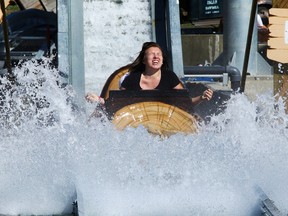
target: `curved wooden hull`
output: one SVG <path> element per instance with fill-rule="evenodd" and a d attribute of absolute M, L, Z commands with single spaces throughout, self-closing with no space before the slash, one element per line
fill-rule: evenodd
<path fill-rule="evenodd" d="M 180 90 L 162 91 L 154 90 L 132 91 L 111 90 L 105 103 L 106 113 L 117 129 L 122 130 L 128 127 L 133 127 L 135 128 L 141 125 L 147 129 L 150 133 L 162 136 L 169 136 L 176 133 L 181 133 L 188 134 L 197 132 L 199 117 L 193 112 L 193 108 L 191 100 L 188 90 Z"/>
<path fill-rule="evenodd" d="M 168 136 L 177 133 L 182 132 L 180 133 L 188 134 L 197 132 L 197 118 L 183 110 L 175 106 L 160 102 L 154 101 L 148 101 L 146 102 L 141 102 L 125 106 L 117 111 L 114 115 L 112 121 L 116 127 L 118 129 L 122 130 L 129 126 L 135 128 L 141 125 L 145 127 L 150 133 L 159 135 L 164 136 Z"/>

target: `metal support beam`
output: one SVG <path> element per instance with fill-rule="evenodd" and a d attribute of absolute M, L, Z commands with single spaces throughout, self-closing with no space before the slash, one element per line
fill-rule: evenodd
<path fill-rule="evenodd" d="M 168 0 L 167 23 L 169 25 L 167 26 L 168 32 L 167 30 L 168 44 L 168 52 L 171 53 L 171 57 L 172 67 L 173 71 L 180 77 L 183 77 L 184 75 L 182 49 L 181 34 L 180 19 L 179 4 L 179 0 Z"/>
<path fill-rule="evenodd" d="M 84 104 L 85 85 L 84 58 L 84 38 L 83 15 L 83 0 L 75 0 L 71 1 L 63 0 L 58 0 L 57 3 L 58 25 L 58 54 L 59 70 L 63 72 L 68 74 L 68 81 L 73 87 L 76 93 L 76 103 L 80 104 Z"/>
<path fill-rule="evenodd" d="M 250 16 L 251 6 L 252 5 L 251 0 L 241 0 L 243 1 L 235 0 L 228 0 L 224 5 L 224 21 L 223 38 L 224 42 L 223 46 L 224 54 L 224 65 L 227 65 L 232 57 L 232 56 L 236 54 L 235 61 L 235 67 L 240 68 L 242 71 L 244 61 L 244 56 L 247 39 L 248 29 L 248 25 Z"/>
<path fill-rule="evenodd" d="M 155 4 L 155 0 L 150 0 L 151 15 L 152 25 L 152 41 L 157 42 L 156 37 L 156 25 L 155 18 L 156 20 L 155 13 L 155 7 L 156 9 Z"/>
<path fill-rule="evenodd" d="M 224 14 L 223 49 L 223 53 L 212 63 L 215 65 L 231 65 L 241 69 L 241 75 L 243 72 L 244 63 L 244 59 L 247 42 L 248 28 L 248 24 L 250 20 L 252 7 L 252 0 L 227 0 L 224 5 L 224 9 L 223 10 Z M 258 51 L 257 30 L 256 24 L 254 27 L 250 50 L 249 57 L 249 62 L 247 70 L 252 75 L 272 75 L 272 68 L 264 58 L 260 55 Z"/>
<path fill-rule="evenodd" d="M 246 80 L 247 74 L 249 72 L 247 72 L 249 60 L 251 48 L 253 33 L 254 28 L 255 24 L 255 18 L 257 6 L 257 0 L 252 0 L 251 10 L 250 14 L 249 18 L 250 17 L 248 24 L 248 30 L 246 42 L 246 46 L 244 54 L 243 66 L 242 71 L 242 76 L 241 87 L 240 91 L 243 92 L 244 92 Z"/>

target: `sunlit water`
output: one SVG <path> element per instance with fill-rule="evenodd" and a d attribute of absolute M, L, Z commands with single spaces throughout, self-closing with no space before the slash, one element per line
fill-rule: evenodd
<path fill-rule="evenodd" d="M 143 128 L 129 128 L 121 132 L 117 131 L 107 119 L 89 119 L 89 115 L 96 105 L 85 103 L 87 112 L 78 111 L 73 104 L 73 91 L 70 87 L 60 88 L 62 78 L 58 74 L 57 70 L 49 67 L 49 61 L 44 59 L 42 63 L 28 62 L 16 70 L 18 85 L 13 87 L 13 91 L 2 92 L 0 140 L 0 214 L 50 214 L 71 213 L 73 201 L 77 200 L 80 215 L 115 215 L 119 216 L 150 215 L 234 215 L 245 216 L 259 214 L 258 195 L 255 191 L 255 186 L 260 186 L 282 212 L 287 214 L 288 168 L 287 164 L 288 146 L 287 119 L 281 99 L 275 107 L 275 101 L 270 92 L 259 96 L 251 103 L 244 94 L 233 96 L 223 114 L 212 117 L 210 123 L 200 128 L 198 133 L 189 135 L 176 134 L 166 139 L 151 135 Z M 88 88 L 99 88 L 101 82 L 93 78 L 105 79 L 109 70 L 126 63 L 130 57 L 123 57 L 123 62 L 115 63 L 114 57 L 102 59 L 107 68 L 99 67 L 93 56 L 86 54 L 85 61 L 88 68 Z M 86 52 L 93 53 L 101 44 L 95 39 L 95 43 L 91 41 L 86 46 Z M 98 8 L 104 1 L 84 3 Z M 138 44 L 130 49 L 139 51 Z M 1 87 L 9 81 L 3 78 Z M 119 46 L 111 41 L 111 48 Z M 112 7 L 116 7 L 115 3 L 107 1 Z M 84 34 L 89 35 L 93 31 L 86 30 Z M 146 7 L 148 2 L 141 1 Z M 91 78 L 96 84 L 91 85 Z M 136 53 L 130 51 L 131 57 Z M 119 53 L 120 57 L 126 50 Z M 100 73 L 105 70 L 105 75 Z M 114 64 L 108 64 L 111 60 Z M 92 50 L 88 51 L 87 46 Z"/>
<path fill-rule="evenodd" d="M 73 201 L 78 200 L 79 214 L 86 215 L 255 215 L 258 196 L 255 192 L 255 186 L 260 186 L 283 212 L 287 212 L 287 184 L 288 170 L 287 165 L 288 141 L 287 128 L 288 120 L 281 102 L 275 107 L 275 101 L 269 94 L 260 95 L 256 101 L 250 102 L 245 95 L 237 95 L 230 100 L 224 113 L 213 117 L 209 124 L 201 127 L 198 134 L 184 136 L 179 134 L 163 139 L 151 135 L 143 128 L 128 128 L 122 132 L 117 131 L 110 122 L 103 119 L 89 119 L 89 114 L 95 106 L 87 103 L 87 114 L 71 110 L 70 98 L 74 95 L 70 88 L 58 88 L 58 71 L 50 68 L 45 60 L 43 65 L 29 62 L 17 70 L 19 85 L 5 94 L 6 100 L 1 107 L 0 178 L 1 186 L 0 205 L 1 213 L 10 214 L 46 214 L 71 212 Z M 42 103 L 33 103 L 42 99 Z"/>

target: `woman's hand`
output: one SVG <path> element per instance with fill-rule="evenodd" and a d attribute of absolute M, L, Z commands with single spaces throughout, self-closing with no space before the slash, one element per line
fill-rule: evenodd
<path fill-rule="evenodd" d="M 99 103 L 104 104 L 105 102 L 105 100 L 99 96 L 94 93 L 88 93 L 85 97 L 88 102 L 95 103 Z"/>
<path fill-rule="evenodd" d="M 208 89 L 204 91 L 201 97 L 201 100 L 207 100 L 207 101 L 211 100 L 211 99 L 213 95 L 213 91 L 210 89 Z"/>

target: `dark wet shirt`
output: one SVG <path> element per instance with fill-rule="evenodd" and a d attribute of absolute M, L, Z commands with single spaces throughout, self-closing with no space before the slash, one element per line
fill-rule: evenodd
<path fill-rule="evenodd" d="M 168 70 L 166 71 L 161 70 L 161 79 L 158 85 L 155 89 L 162 90 L 171 90 L 175 88 L 180 82 L 179 78 L 177 76 L 174 72 Z M 125 88 L 127 90 L 142 90 L 141 86 L 140 85 L 140 81 L 142 72 L 132 72 L 124 79 L 121 85 L 121 87 Z"/>

